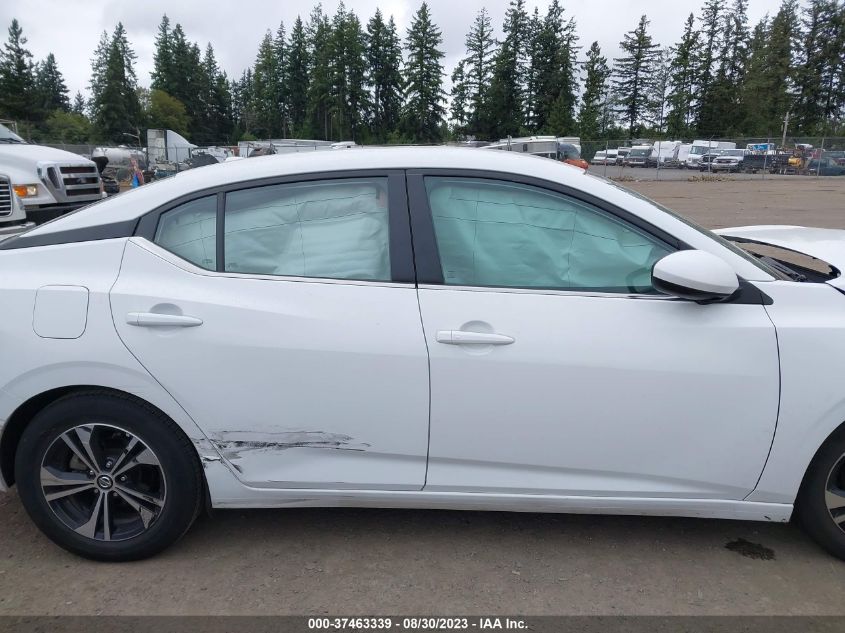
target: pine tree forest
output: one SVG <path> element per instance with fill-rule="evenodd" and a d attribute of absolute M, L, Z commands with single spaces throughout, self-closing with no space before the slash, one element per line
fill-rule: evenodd
<path fill-rule="evenodd" d="M 633 138 L 779 137 L 788 112 L 790 135 L 845 137 L 845 0 L 782 0 L 777 11 L 750 25 L 747 14 L 748 0 L 705 0 L 698 14 L 688 14 L 676 42 L 660 41 L 646 14 L 619 36 L 620 57 L 609 57 L 596 42 L 581 41 L 576 23 L 559 0 L 550 0 L 544 11 L 526 9 L 525 0 L 510 0 L 502 25 L 494 23 L 487 8 L 480 9 L 470 25 L 457 63 L 446 68 L 443 35 L 429 6 L 423 1 L 404 30 L 379 9 L 372 16 L 360 16 L 341 2 L 332 15 L 317 4 L 309 14 L 267 30 L 255 43 L 254 64 L 231 77 L 219 65 L 211 42 L 201 46 L 179 25 L 163 15 L 155 37 L 152 76 L 139 78 L 130 32 L 119 22 L 93 46 L 87 94 L 70 94 L 60 69 L 62 61 L 50 53 L 42 60 L 33 59 L 22 24 L 13 19 L 0 52 L 0 119 L 15 121 L 28 139 L 70 143 L 130 143 L 148 128 L 170 128 L 201 146 L 267 138 L 302 138 L 356 142 L 360 144 L 427 143 L 536 134 L 572 135 L 591 140 Z"/>

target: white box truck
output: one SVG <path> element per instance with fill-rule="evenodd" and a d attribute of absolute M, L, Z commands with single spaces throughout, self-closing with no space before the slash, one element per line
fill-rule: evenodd
<path fill-rule="evenodd" d="M 685 163 L 687 168 L 698 169 L 702 156 L 716 149 L 736 149 L 736 143 L 732 142 L 709 140 L 694 140 L 689 150 Z"/>

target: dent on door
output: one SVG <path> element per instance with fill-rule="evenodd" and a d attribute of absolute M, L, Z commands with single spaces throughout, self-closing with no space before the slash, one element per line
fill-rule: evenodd
<path fill-rule="evenodd" d="M 358 488 L 419 490 L 424 483 L 428 441 L 428 364 L 415 289 L 392 285 L 331 283 L 194 274 L 179 266 L 177 258 L 152 245 L 129 244 L 111 300 L 116 326 L 124 343 L 196 421 L 243 482 L 256 487 L 352 489 Z M 179 307 L 179 315 L 203 321 L 186 327 L 167 322 L 140 328 L 135 319 L 160 312 L 153 307 L 166 304 Z"/>

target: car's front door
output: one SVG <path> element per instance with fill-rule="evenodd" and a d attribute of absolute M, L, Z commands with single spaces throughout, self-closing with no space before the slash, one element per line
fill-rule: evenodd
<path fill-rule="evenodd" d="M 404 175 L 399 172 L 253 186 L 210 195 L 175 206 L 155 221 L 144 220 L 148 239 L 134 238 L 128 243 L 119 277 L 110 296 L 115 324 L 126 346 L 198 423 L 245 483 L 259 487 L 420 489 L 424 482 L 428 436 L 428 365 L 414 284 Z"/>
<path fill-rule="evenodd" d="M 655 294 L 649 281 L 652 264 L 675 248 L 649 231 L 592 204 L 547 188 L 503 180 L 413 173 L 409 175 L 422 321 L 430 353 L 431 389 L 431 432 L 426 490 L 597 496 L 742 499 L 753 489 L 764 465 L 774 432 L 778 403 L 778 356 L 774 329 L 760 301 L 703 305 Z"/>

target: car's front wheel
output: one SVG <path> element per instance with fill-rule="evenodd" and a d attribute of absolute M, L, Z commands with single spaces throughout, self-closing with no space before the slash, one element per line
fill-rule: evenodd
<path fill-rule="evenodd" d="M 834 555 L 845 560 L 845 429 L 841 429 L 829 439 L 817 453 L 802 483 L 796 506 L 797 516 L 807 532 L 823 547 Z"/>
<path fill-rule="evenodd" d="M 197 517 L 202 497 L 201 470 L 196 453 L 189 441 L 170 419 L 153 407 L 124 395 L 106 391 L 87 391 L 65 396 L 42 410 L 25 429 L 17 450 L 15 475 L 22 503 L 35 523 L 52 540 L 65 549 L 88 558 L 110 561 L 135 560 L 158 553 L 183 535 Z"/>

